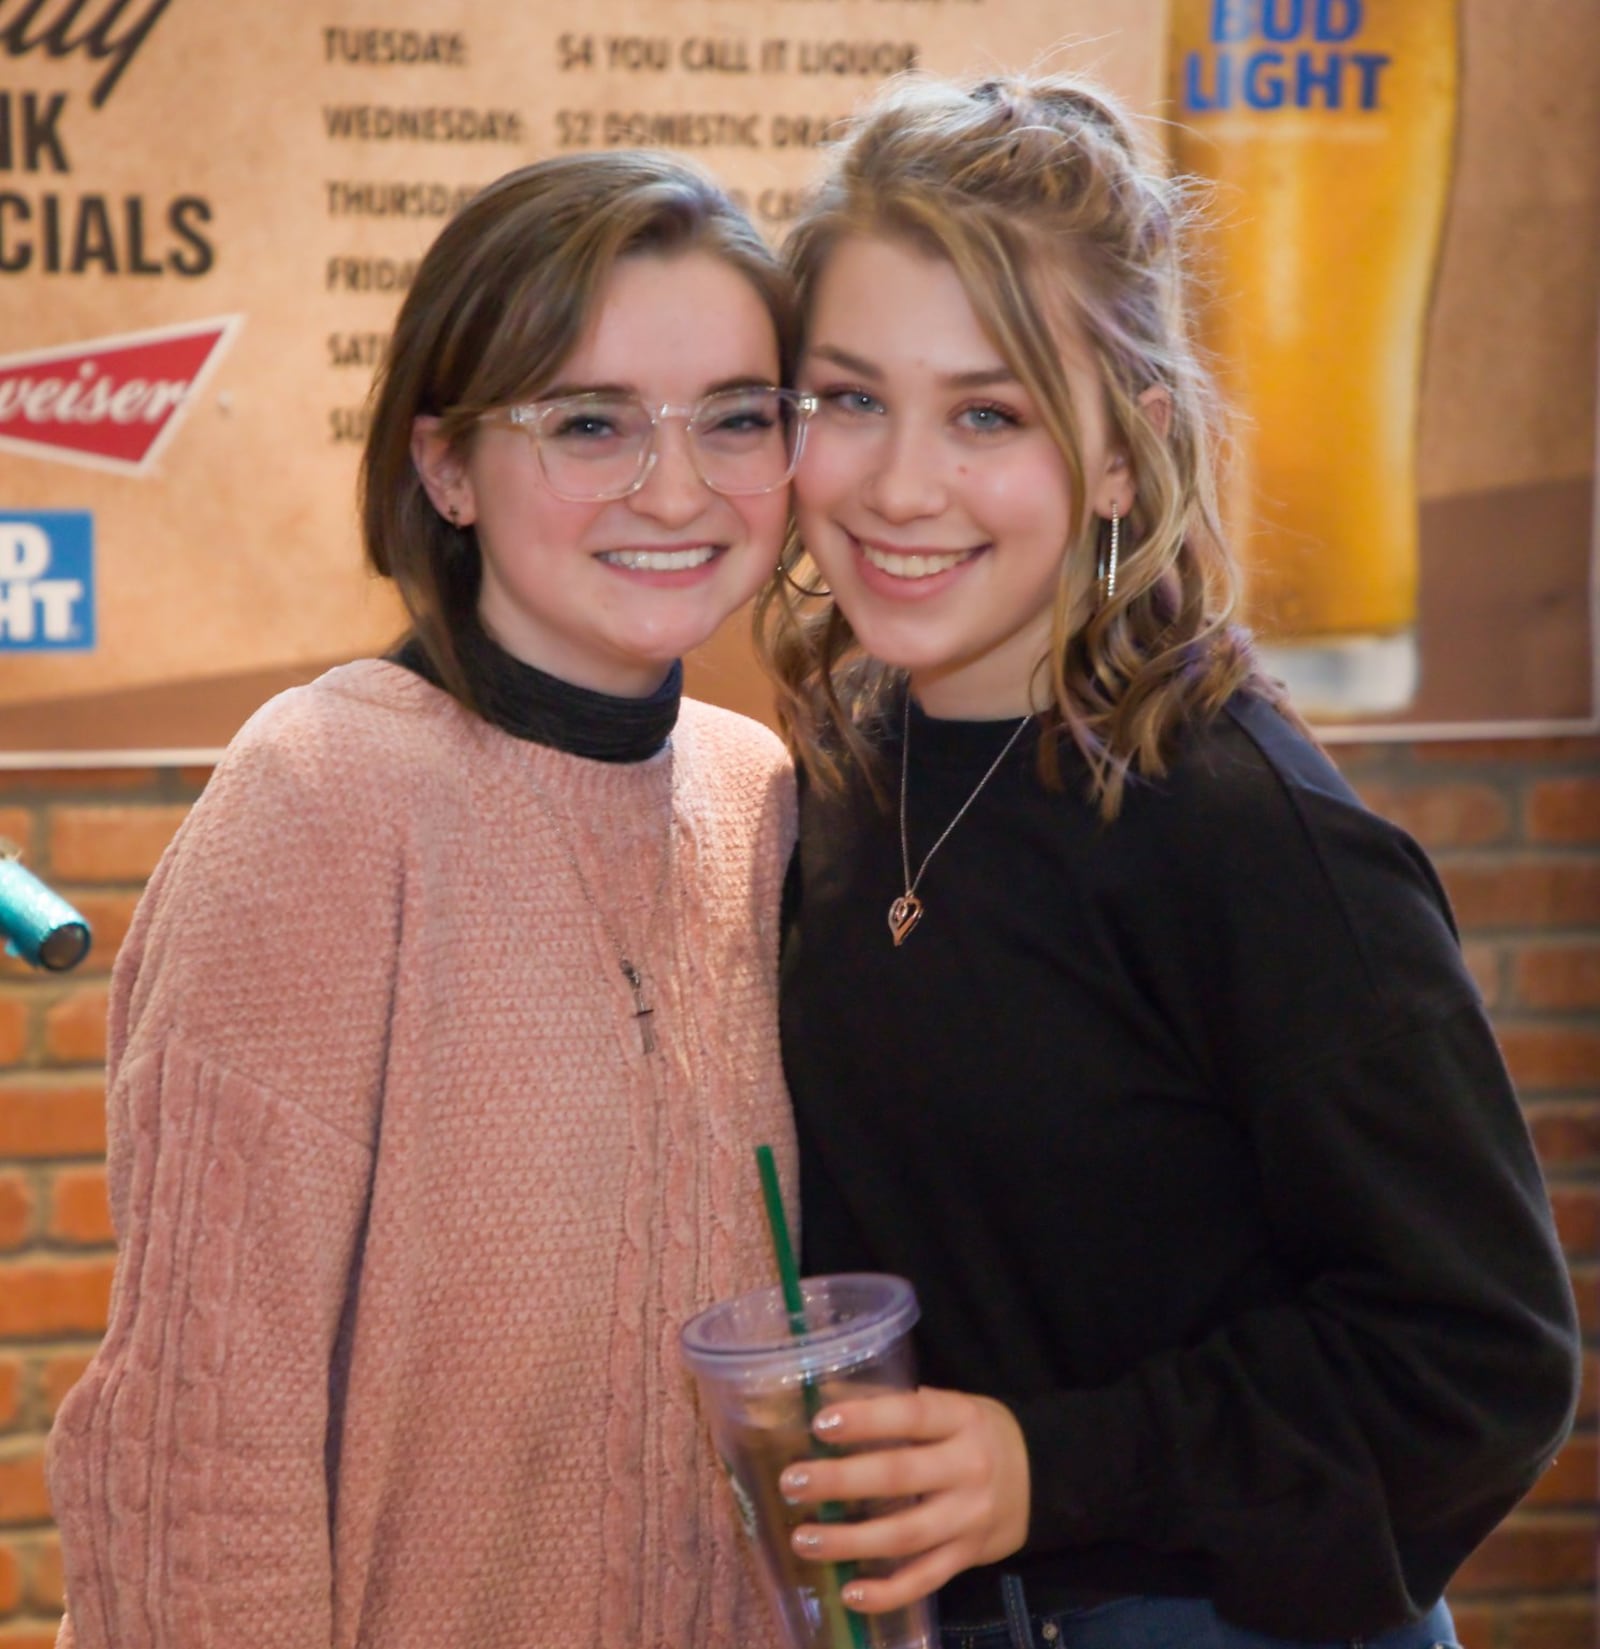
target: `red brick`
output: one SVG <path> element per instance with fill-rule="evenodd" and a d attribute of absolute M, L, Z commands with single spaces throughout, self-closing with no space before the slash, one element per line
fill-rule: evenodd
<path fill-rule="evenodd" d="M 0 997 L 0 1066 L 14 1065 L 20 1062 L 26 1050 L 28 1038 L 28 1006 L 25 1000 L 15 997 Z"/>
<path fill-rule="evenodd" d="M 1600 859 L 1509 857 L 1496 856 L 1441 861 L 1438 868 L 1462 928 L 1469 930 L 1506 926 L 1566 928 L 1600 925 Z"/>
<path fill-rule="evenodd" d="M 1600 1257 L 1600 1184 L 1573 1185 L 1557 1183 L 1550 1187 L 1550 1197 L 1558 1231 L 1565 1251 L 1570 1257 L 1593 1258 Z M 1600 1478 L 1596 1479 L 1596 1488 L 1600 1491 Z"/>
<path fill-rule="evenodd" d="M 1519 1004 L 1531 1008 L 1558 1012 L 1600 1008 L 1600 941 L 1588 938 L 1566 943 L 1526 943 L 1517 947 L 1513 963 L 1514 997 Z"/>
<path fill-rule="evenodd" d="M 92 935 L 91 949 L 81 966 L 77 977 L 108 973 L 125 938 L 137 906 L 139 895 L 135 893 L 97 893 L 72 891 L 64 893 L 89 923 Z"/>
<path fill-rule="evenodd" d="M 1526 1116 L 1540 1160 L 1549 1168 L 1571 1168 L 1600 1161 L 1600 1099 L 1573 1101 L 1537 1101 L 1527 1107 Z"/>
<path fill-rule="evenodd" d="M 1468 940 L 1463 946 L 1464 958 L 1487 1007 L 1493 1011 L 1502 1005 L 1504 994 L 1502 983 L 1503 961 L 1500 946 L 1488 942 Z"/>
<path fill-rule="evenodd" d="M 45 1058 L 51 1064 L 103 1063 L 105 1057 L 108 990 L 104 984 L 84 983 L 52 1004 L 45 1014 Z"/>
<path fill-rule="evenodd" d="M 1456 1640 L 1462 1649 L 1505 1649 L 1501 1635 L 1503 1612 L 1488 1606 L 1456 1605 L 1452 1600 L 1451 1611 L 1456 1630 Z"/>
<path fill-rule="evenodd" d="M 1580 1326 L 1585 1340 L 1591 1340 L 1600 1334 L 1600 1271 L 1588 1263 L 1572 1263 L 1569 1267 Z"/>
<path fill-rule="evenodd" d="M 1512 1612 L 1510 1623 L 1509 1649 L 1596 1649 L 1596 1601 L 1592 1595 L 1557 1599 L 1543 1599 L 1521 1603 Z"/>
<path fill-rule="evenodd" d="M 114 1240 L 107 1197 L 104 1167 L 94 1166 L 58 1170 L 52 1177 L 48 1234 L 55 1240 L 72 1245 L 84 1246 L 109 1244 Z"/>
<path fill-rule="evenodd" d="M 58 1537 L 52 1535 L 29 1544 L 26 1554 L 26 1599 L 28 1607 L 35 1612 L 60 1614 L 64 1607 L 64 1596 L 61 1555 Z"/>
<path fill-rule="evenodd" d="M 23 1247 L 32 1233 L 36 1198 L 30 1181 L 23 1173 L 13 1170 L 0 1170 L 0 1251 L 15 1251 Z"/>
<path fill-rule="evenodd" d="M 1600 1027 L 1557 1024 L 1501 1024 L 1496 1026 L 1496 1035 L 1515 1083 L 1525 1093 L 1545 1091 L 1600 1088 Z"/>
<path fill-rule="evenodd" d="M 1600 842 L 1600 777 L 1570 777 L 1541 780 L 1530 788 L 1526 802 L 1526 833 L 1530 840 L 1566 844 Z"/>
<path fill-rule="evenodd" d="M 142 881 L 148 877 L 188 810 L 187 805 L 161 805 L 71 806 L 51 808 L 49 815 L 50 866 L 57 878 L 88 883 Z"/>
<path fill-rule="evenodd" d="M 1511 835 L 1512 811 L 1504 795 L 1485 784 L 1396 785 L 1376 779 L 1358 785 L 1359 792 L 1369 808 L 1401 827 L 1428 849 L 1481 846 L 1506 840 Z"/>
<path fill-rule="evenodd" d="M 1474 764 L 1501 762 L 1527 768 L 1540 764 L 1580 766 L 1600 761 L 1600 737 L 1578 734 L 1571 736 L 1420 742 L 1410 747 L 1416 760 L 1442 765 L 1451 763 Z"/>
<path fill-rule="evenodd" d="M 146 767 L 125 768 L 39 769 L 0 770 L 0 794 L 81 792 L 114 791 L 121 794 L 143 788 L 157 794 L 159 770 Z"/>
<path fill-rule="evenodd" d="M 1582 1374 L 1576 1418 L 1579 1424 L 1591 1423 L 1600 1417 L 1600 1357 L 1589 1351 L 1582 1358 Z"/>
<path fill-rule="evenodd" d="M 50 1515 L 50 1506 L 44 1478 L 44 1453 L 42 1441 L 32 1441 L 18 1449 L 8 1448 L 0 1457 L 0 1525 L 18 1525 L 47 1521 Z"/>
<path fill-rule="evenodd" d="M 1564 1506 L 1581 1507 L 1594 1505 L 1600 1490 L 1600 1461 L 1594 1434 L 1570 1436 L 1555 1461 L 1535 1485 L 1522 1504 L 1529 1506 Z"/>
<path fill-rule="evenodd" d="M 51 1357 L 44 1363 L 40 1385 L 45 1401 L 48 1417 L 53 1420 L 61 1403 L 89 1366 L 93 1356 L 91 1351 L 63 1353 Z"/>
<path fill-rule="evenodd" d="M 13 1355 L 0 1355 L 0 1431 L 11 1429 L 20 1418 L 23 1380 L 23 1365 L 21 1359 Z"/>
<path fill-rule="evenodd" d="M 103 1333 L 106 1323 L 114 1265 L 110 1257 L 102 1259 L 68 1260 L 37 1259 L 0 1266 L 0 1339 Z"/>
<path fill-rule="evenodd" d="M 1565 1587 L 1592 1586 L 1596 1577 L 1596 1537 L 1600 1519 L 1593 1511 L 1585 1514 L 1559 1513 L 1517 1513 L 1496 1529 L 1462 1567 L 1451 1586 L 1451 1595 L 1490 1591 L 1548 1591 Z"/>
<path fill-rule="evenodd" d="M 7 843 L 20 850 L 25 861 L 32 861 L 35 841 L 35 816 L 31 810 L 18 807 L 0 808 L 0 843 Z"/>
<path fill-rule="evenodd" d="M 104 1156 L 106 1143 L 104 1083 L 98 1081 L 0 1080 L 0 1159 L 90 1156 Z"/>
<path fill-rule="evenodd" d="M 10 1614 L 18 1608 L 23 1594 L 21 1568 L 16 1555 L 7 1543 L 0 1543 L 0 1615 Z"/>
<path fill-rule="evenodd" d="M 1386 741 L 1334 740 L 1325 741 L 1326 752 L 1342 772 L 1348 775 L 1354 769 L 1375 766 L 1391 768 L 1404 764 L 1412 747 L 1406 744 Z"/>
<path fill-rule="evenodd" d="M 15 1624 L 10 1626 L 0 1625 L 0 1649 L 55 1649 L 57 1638 L 55 1625 L 43 1628 L 26 1624 Z"/>

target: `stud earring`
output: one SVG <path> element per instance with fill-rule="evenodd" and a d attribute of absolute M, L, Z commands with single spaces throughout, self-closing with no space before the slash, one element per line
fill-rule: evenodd
<path fill-rule="evenodd" d="M 453 528 L 459 529 L 460 525 L 459 516 L 459 506 L 453 502 L 449 505 L 447 513 L 449 521 Z"/>

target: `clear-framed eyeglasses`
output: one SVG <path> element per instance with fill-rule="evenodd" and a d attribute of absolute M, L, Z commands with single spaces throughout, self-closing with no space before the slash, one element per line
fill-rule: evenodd
<path fill-rule="evenodd" d="M 816 396 L 770 386 L 757 385 L 717 391 L 688 406 L 649 406 L 632 394 L 588 393 L 532 402 L 485 415 L 485 421 L 507 423 L 524 431 L 531 440 L 548 485 L 561 498 L 578 503 L 623 499 L 643 486 L 658 458 L 658 426 L 671 418 L 683 421 L 689 458 L 703 483 L 718 494 L 736 496 L 766 493 L 781 487 L 793 477 L 803 449 L 807 422 L 818 407 Z"/>

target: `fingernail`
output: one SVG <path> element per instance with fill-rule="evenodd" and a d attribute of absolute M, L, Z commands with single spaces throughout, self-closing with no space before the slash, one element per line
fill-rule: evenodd
<path fill-rule="evenodd" d="M 780 1489 L 786 1499 L 793 1501 L 802 1495 L 809 1485 L 809 1474 L 802 1469 L 792 1468 L 783 1473 L 780 1479 Z"/>
<path fill-rule="evenodd" d="M 840 1595 L 843 1601 L 849 1606 L 858 1606 L 866 1600 L 865 1588 L 858 1584 L 852 1583 L 843 1588 Z"/>
<path fill-rule="evenodd" d="M 813 1431 L 820 1434 L 824 1434 L 836 1430 L 842 1422 L 842 1415 L 837 1411 L 825 1411 L 814 1419 L 812 1426 Z"/>
<path fill-rule="evenodd" d="M 822 1536 L 818 1533 L 801 1531 L 792 1536 L 792 1546 L 798 1553 L 813 1553 L 821 1549 L 822 1543 Z"/>

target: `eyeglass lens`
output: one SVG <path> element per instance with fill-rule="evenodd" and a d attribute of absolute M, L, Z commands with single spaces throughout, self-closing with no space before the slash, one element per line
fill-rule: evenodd
<path fill-rule="evenodd" d="M 548 480 L 555 490 L 573 498 L 620 496 L 633 488 L 644 476 L 655 437 L 655 416 L 636 396 L 572 396 L 544 404 L 533 427 Z M 736 494 L 769 491 L 785 483 L 793 469 L 801 420 L 793 393 L 761 386 L 720 392 L 697 403 L 687 419 L 688 446 L 695 468 L 707 485 L 720 492 Z"/>

